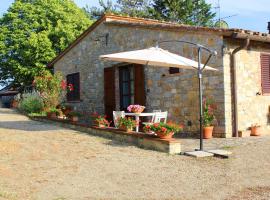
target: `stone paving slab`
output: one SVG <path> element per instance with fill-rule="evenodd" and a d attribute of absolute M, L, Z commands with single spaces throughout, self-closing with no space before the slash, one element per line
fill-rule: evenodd
<path fill-rule="evenodd" d="M 215 155 L 226 156 L 228 156 L 232 154 L 233 153 L 225 150 L 217 149 L 215 150 L 207 150 L 207 152 L 212 153 Z"/>
<path fill-rule="evenodd" d="M 204 151 L 192 151 L 190 152 L 185 152 L 185 156 L 186 155 L 198 158 L 208 157 L 215 156 L 213 155 L 215 154 Z"/>

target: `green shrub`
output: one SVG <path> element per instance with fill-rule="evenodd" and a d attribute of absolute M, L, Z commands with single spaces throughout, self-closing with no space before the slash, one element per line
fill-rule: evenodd
<path fill-rule="evenodd" d="M 19 104 L 19 109 L 29 114 L 30 113 L 39 113 L 43 111 L 44 105 L 43 101 L 39 94 L 39 93 L 35 92 L 28 92 L 23 94 L 22 97 L 22 98 Z"/>

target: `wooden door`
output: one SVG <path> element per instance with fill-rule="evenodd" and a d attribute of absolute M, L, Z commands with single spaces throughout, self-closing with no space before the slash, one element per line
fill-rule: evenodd
<path fill-rule="evenodd" d="M 134 102 L 135 104 L 144 105 L 145 107 L 146 101 L 145 84 L 144 67 L 143 65 L 135 64 L 134 65 Z"/>
<path fill-rule="evenodd" d="M 115 72 L 114 67 L 110 67 L 108 68 L 104 68 L 104 103 L 105 113 L 107 116 L 109 120 L 113 120 L 113 111 L 114 111 L 116 106 L 115 103 Z"/>

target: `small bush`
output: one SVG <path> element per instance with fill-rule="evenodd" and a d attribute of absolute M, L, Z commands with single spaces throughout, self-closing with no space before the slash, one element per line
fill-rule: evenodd
<path fill-rule="evenodd" d="M 19 105 L 19 109 L 29 114 L 30 113 L 39 113 L 43 111 L 44 105 L 43 101 L 38 92 L 33 91 L 35 92 L 24 93 L 22 96 L 22 98 Z"/>

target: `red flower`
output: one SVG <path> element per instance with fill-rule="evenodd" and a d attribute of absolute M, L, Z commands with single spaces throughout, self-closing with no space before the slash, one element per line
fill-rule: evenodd
<path fill-rule="evenodd" d="M 68 84 L 68 89 L 69 91 L 73 91 L 74 89 L 73 84 Z"/>
<path fill-rule="evenodd" d="M 62 80 L 61 83 L 61 87 L 63 90 L 66 89 L 67 85 L 66 81 Z"/>
<path fill-rule="evenodd" d="M 163 127 L 161 129 L 162 132 L 166 132 L 167 130 L 167 128 Z"/>
<path fill-rule="evenodd" d="M 153 124 L 154 127 L 156 128 L 160 125 L 157 123 Z"/>

